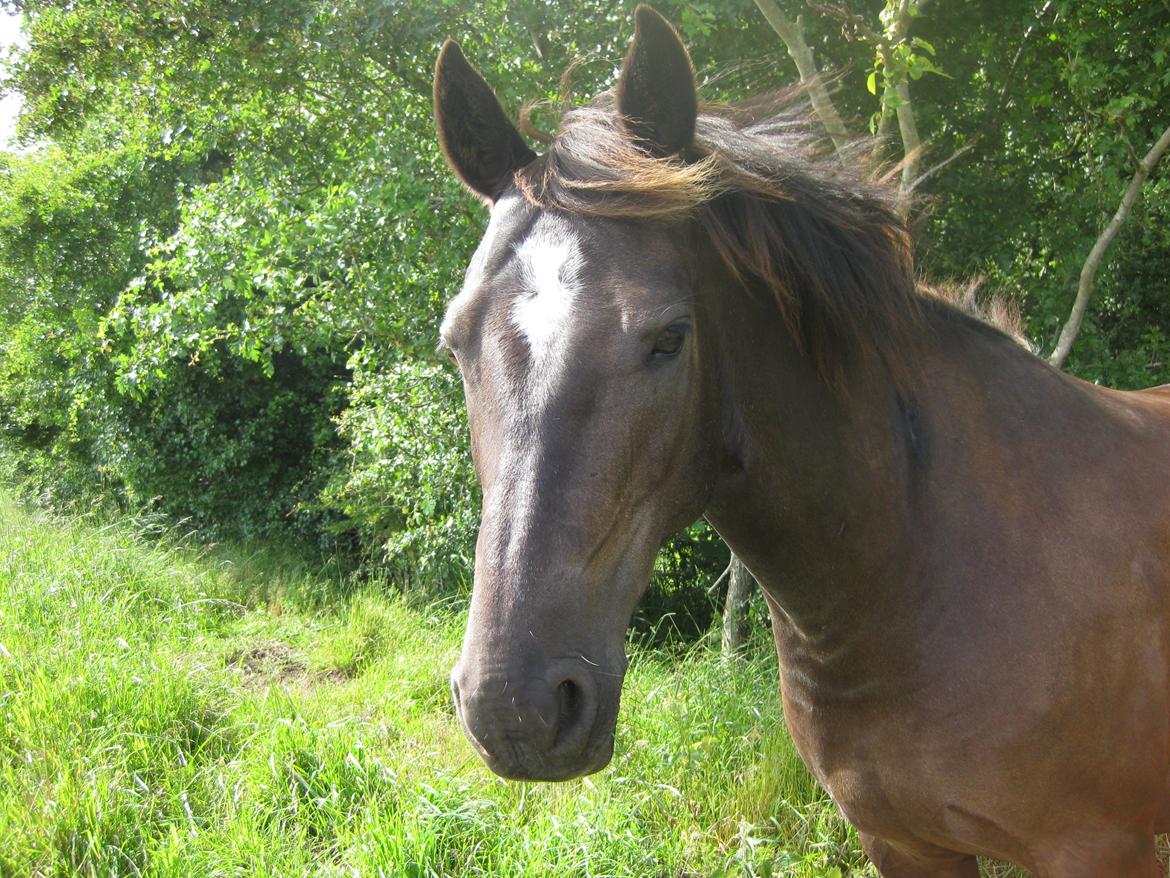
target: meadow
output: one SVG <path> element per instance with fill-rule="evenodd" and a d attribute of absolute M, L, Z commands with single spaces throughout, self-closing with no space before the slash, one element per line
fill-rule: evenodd
<path fill-rule="evenodd" d="M 192 540 L 142 521 L 102 522 L 48 516 L 0 495 L 0 876 L 355 875 L 386 876 L 804 876 L 871 875 L 853 833 L 799 763 L 779 715 L 775 660 L 764 643 L 744 657 L 725 661 L 710 642 L 664 652 L 633 643 L 614 763 L 599 775 L 559 785 L 509 783 L 488 773 L 462 736 L 451 708 L 446 676 L 457 654 L 464 619 L 456 608 L 415 604 L 387 587 L 312 570 L 280 552 L 197 548 Z"/>

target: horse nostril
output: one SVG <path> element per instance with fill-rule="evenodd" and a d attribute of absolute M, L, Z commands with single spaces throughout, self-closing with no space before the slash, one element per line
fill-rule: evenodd
<path fill-rule="evenodd" d="M 557 718 L 553 749 L 563 752 L 576 750 L 583 746 L 590 733 L 593 713 L 590 702 L 590 690 L 579 681 L 574 679 L 565 679 L 557 686 Z"/>
<path fill-rule="evenodd" d="M 558 705 L 558 719 L 557 726 L 561 731 L 573 726 L 580 714 L 581 702 L 581 691 L 578 685 L 572 680 L 565 680 L 557 687 Z"/>

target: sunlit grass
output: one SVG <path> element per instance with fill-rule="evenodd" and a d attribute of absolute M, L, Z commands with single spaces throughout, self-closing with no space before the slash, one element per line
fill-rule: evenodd
<path fill-rule="evenodd" d="M 462 738 L 450 706 L 446 676 L 457 652 L 463 620 L 451 611 L 416 605 L 372 584 L 359 588 L 306 571 L 292 560 L 194 549 L 165 534 L 143 539 L 139 527 L 51 519 L 0 497 L 0 876 L 132 875 L 609 876 L 872 876 L 853 833 L 801 765 L 779 716 L 775 661 L 766 650 L 727 663 L 702 644 L 681 655 L 633 647 L 614 763 L 600 775 L 560 785 L 506 783 L 488 773 Z"/>

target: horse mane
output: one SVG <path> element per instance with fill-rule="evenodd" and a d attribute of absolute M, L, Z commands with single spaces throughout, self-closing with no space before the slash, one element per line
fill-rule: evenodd
<path fill-rule="evenodd" d="M 920 295 L 931 301 L 939 301 L 1006 335 L 1021 347 L 1035 355 L 1036 350 L 1026 331 L 1026 323 L 1019 306 L 1016 302 L 999 293 L 983 294 L 981 289 L 985 278 L 981 275 L 976 275 L 963 284 L 952 282 L 920 282 L 918 287 Z"/>
<path fill-rule="evenodd" d="M 516 172 L 516 186 L 533 205 L 581 215 L 636 219 L 667 223 L 696 218 L 731 272 L 740 282 L 764 287 L 774 299 L 788 329 L 830 384 L 841 386 L 849 359 L 862 350 L 875 353 L 897 379 L 911 375 L 912 355 L 922 317 L 922 300 L 916 289 L 910 236 L 905 223 L 906 204 L 894 183 L 877 175 L 870 142 L 858 142 L 843 155 L 829 151 L 798 90 L 733 105 L 702 105 L 693 146 L 684 157 L 657 158 L 633 141 L 609 91 L 563 115 L 557 135 L 546 139 L 547 152 Z"/>

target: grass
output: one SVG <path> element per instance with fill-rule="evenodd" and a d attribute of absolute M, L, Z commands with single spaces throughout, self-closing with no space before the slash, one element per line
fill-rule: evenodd
<path fill-rule="evenodd" d="M 171 535 L 143 538 L 141 526 L 56 519 L 29 510 L 0 494 L 0 876 L 615 876 L 873 876 L 853 833 L 801 765 L 779 717 L 775 661 L 768 653 L 728 663 L 702 645 L 679 657 L 634 647 L 613 766 L 597 776 L 557 785 L 507 783 L 489 774 L 464 740 L 450 707 L 446 676 L 457 654 L 463 621 L 457 611 L 419 606 L 374 585 L 361 587 L 313 574 L 287 559 L 196 550 Z"/>
<path fill-rule="evenodd" d="M 464 740 L 450 708 L 446 675 L 456 656 L 463 622 L 455 611 L 419 607 L 373 585 L 344 596 L 346 584 L 311 575 L 287 560 L 196 551 L 172 537 L 143 538 L 140 527 L 50 518 L 0 497 L 0 875 L 287 875 L 694 876 L 852 873 L 864 864 L 854 837 L 799 764 L 778 717 L 774 662 L 765 656 L 728 665 L 702 647 L 676 658 L 635 648 L 624 703 L 617 759 L 603 775 L 561 785 L 511 784 L 490 775 Z"/>

